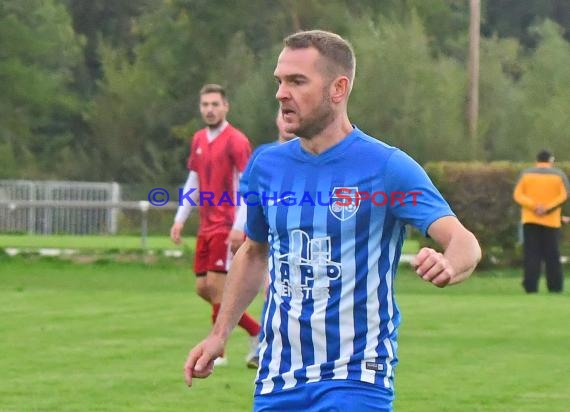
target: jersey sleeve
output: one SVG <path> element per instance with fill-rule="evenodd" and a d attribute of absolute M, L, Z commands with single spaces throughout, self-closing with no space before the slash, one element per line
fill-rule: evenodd
<path fill-rule="evenodd" d="M 259 183 L 258 166 L 258 162 L 255 161 L 249 176 L 249 183 L 246 192 L 241 194 L 244 196 L 243 202 L 245 202 L 247 206 L 247 219 L 245 227 L 245 232 L 248 237 L 257 242 L 268 242 L 269 227 L 261 200 L 261 191 Z"/>
<path fill-rule="evenodd" d="M 390 197 L 390 211 L 399 219 L 417 228 L 426 236 L 430 225 L 441 217 L 448 216 L 455 216 L 449 205 L 434 185 L 422 167 L 409 156 L 400 150 L 396 150 L 389 158 L 386 171 L 387 190 Z"/>
<path fill-rule="evenodd" d="M 192 139 L 192 141 L 190 145 L 190 151 L 187 162 L 187 168 L 189 171 L 193 171 L 197 172 L 199 171 L 198 162 L 198 156 L 196 155 L 196 151 L 198 147 L 198 142 L 199 138 L 197 134 L 195 134 Z"/>

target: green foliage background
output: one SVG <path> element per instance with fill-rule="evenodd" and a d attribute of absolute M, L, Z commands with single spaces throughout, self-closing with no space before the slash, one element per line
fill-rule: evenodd
<path fill-rule="evenodd" d="M 3 0 L 0 4 L 0 150 L 0 178 L 102 180 L 133 184 L 179 184 L 185 177 L 184 159 L 187 155 L 189 135 L 201 125 L 196 94 L 205 82 L 219 82 L 228 88 L 231 101 L 230 120 L 247 133 L 255 145 L 274 140 L 273 114 L 276 108 L 273 69 L 283 36 L 300 29 L 319 28 L 336 31 L 353 41 L 358 60 L 357 79 L 350 107 L 351 119 L 369 133 L 407 151 L 421 162 L 444 160 L 499 160 L 528 161 L 540 147 L 550 147 L 562 160 L 569 151 L 570 110 L 570 0 L 528 0 L 521 4 L 507 0 L 483 1 L 479 136 L 471 142 L 466 132 L 468 2 L 456 0 L 272 0 L 129 0 Z"/>

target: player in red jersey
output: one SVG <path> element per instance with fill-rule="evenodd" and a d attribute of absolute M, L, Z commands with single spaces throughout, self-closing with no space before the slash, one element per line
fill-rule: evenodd
<path fill-rule="evenodd" d="M 196 132 L 193 137 L 188 162 L 189 175 L 183 192 L 193 200 L 183 199 L 183 204 L 179 207 L 170 232 L 171 239 L 177 244 L 181 242 L 181 235 L 184 224 L 191 212 L 194 204 L 199 206 L 199 227 L 195 255 L 196 293 L 212 305 L 212 322 L 216 320 L 220 305 L 231 258 L 231 248 L 237 249 L 244 239 L 243 232 L 233 229 L 237 200 L 236 195 L 240 175 L 245 168 L 251 153 L 251 147 L 248 139 L 243 133 L 227 122 L 226 117 L 229 107 L 225 91 L 220 85 L 208 84 L 200 90 L 200 112 L 206 127 Z M 246 362 L 256 354 L 257 337 L 260 331 L 260 324 L 245 312 L 238 323 L 251 335 L 250 353 Z M 227 365 L 227 359 L 222 356 L 215 361 L 217 365 Z"/>

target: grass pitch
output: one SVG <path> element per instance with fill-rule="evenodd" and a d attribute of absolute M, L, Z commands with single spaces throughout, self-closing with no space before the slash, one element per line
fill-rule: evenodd
<path fill-rule="evenodd" d="M 0 257 L 0 411 L 247 411 L 251 408 L 254 372 L 245 368 L 243 359 L 247 350 L 247 335 L 241 330 L 235 331 L 228 346 L 229 366 L 218 370 L 209 379 L 196 382 L 192 389 L 185 388 L 181 368 L 190 347 L 204 336 L 209 328 L 209 307 L 194 294 L 190 262 L 164 260 L 154 264 L 102 262 L 88 265 L 52 259 L 9 258 Z M 568 294 L 552 296 L 543 292 L 534 296 L 522 295 L 517 271 L 476 275 L 465 284 L 441 290 L 424 283 L 407 270 L 401 270 L 396 284 L 398 302 L 403 313 L 399 350 L 400 362 L 396 370 L 396 411 L 522 411 L 567 411 L 570 404 L 570 327 L 570 302 Z M 251 306 L 251 312 L 258 316 L 262 304 L 260 298 Z"/>

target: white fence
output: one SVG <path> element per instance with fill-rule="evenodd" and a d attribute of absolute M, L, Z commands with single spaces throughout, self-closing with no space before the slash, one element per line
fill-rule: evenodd
<path fill-rule="evenodd" d="M 122 197 L 119 183 L 81 182 L 5 180 L 0 180 L 0 232 L 16 232 L 34 234 L 115 234 L 118 227 L 118 206 Z"/>

